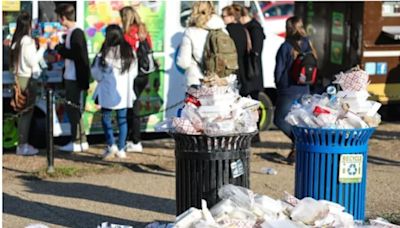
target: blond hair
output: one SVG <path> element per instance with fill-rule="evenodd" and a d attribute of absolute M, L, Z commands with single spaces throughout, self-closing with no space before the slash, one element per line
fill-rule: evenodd
<path fill-rule="evenodd" d="M 211 15 L 215 13 L 214 7 L 212 2 L 210 1 L 198 1 L 193 4 L 192 9 L 192 13 L 191 13 L 189 25 L 192 26 L 203 28 L 209 20 L 211 17 Z"/>
<path fill-rule="evenodd" d="M 139 15 L 137 11 L 130 6 L 125 6 L 127 7 L 124 7 L 119 11 L 122 22 L 122 26 L 124 33 L 128 33 L 130 28 L 132 25 L 136 25 L 140 27 L 144 26 Z"/>

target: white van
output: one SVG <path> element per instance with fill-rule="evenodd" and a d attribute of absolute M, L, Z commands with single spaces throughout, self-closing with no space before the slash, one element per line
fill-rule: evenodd
<path fill-rule="evenodd" d="M 155 125 L 169 117 L 175 116 L 178 108 L 182 106 L 186 88 L 185 78 L 182 71 L 175 64 L 176 57 L 193 1 L 163 0 L 155 1 L 131 1 L 130 4 L 138 10 L 151 35 L 156 58 L 160 65 L 160 71 L 151 75 L 149 83 L 141 95 L 142 132 L 153 132 Z M 99 50 L 104 39 L 104 32 L 106 25 L 120 22 L 118 10 L 126 5 L 126 1 L 102 1 L 71 1 L 77 8 L 77 25 L 85 31 L 88 45 L 89 57 L 92 58 Z M 26 10 L 32 13 L 36 29 L 39 22 L 42 26 L 45 21 L 56 21 L 53 10 L 59 2 L 33 0 L 35 1 L 24 1 L 9 7 L 3 7 L 3 15 L 5 15 L 3 22 L 3 40 L 10 37 L 9 33 L 12 32 L 13 23 L 20 10 Z M 262 54 L 265 92 L 269 95 L 273 93 L 275 87 L 273 74 L 275 65 L 275 55 L 284 38 L 269 31 L 276 31 L 268 26 L 264 20 L 258 20 L 264 28 L 266 37 Z M 56 61 L 46 73 L 46 84 L 56 89 L 56 113 L 62 129 L 61 135 L 69 135 L 69 126 L 68 119 L 64 112 L 61 69 L 63 64 Z M 97 113 L 98 109 L 91 98 L 91 94 L 94 90 L 96 83 L 92 82 L 86 102 L 84 117 L 85 127 L 87 134 L 94 134 L 103 133 L 100 117 Z M 13 77 L 8 70 L 7 48 L 3 44 L 3 103 L 8 105 L 11 94 L 10 88 L 13 81 Z M 267 129 L 272 121 L 273 110 L 271 99 L 264 93 L 259 96 L 262 102 L 261 129 Z M 259 1 L 234 1 L 236 3 L 245 4 L 250 7 L 256 18 L 264 18 Z M 4 116 L 3 127 L 15 133 L 15 124 L 8 114 Z M 221 0 L 214 2 L 219 14 L 222 8 L 233 3 L 233 1 Z M 6 113 L 11 110 L 4 108 Z M 15 144 L 15 137 L 12 144 Z"/>

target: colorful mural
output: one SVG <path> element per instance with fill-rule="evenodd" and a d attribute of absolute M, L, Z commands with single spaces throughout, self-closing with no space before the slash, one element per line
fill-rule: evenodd
<path fill-rule="evenodd" d="M 92 1 L 85 1 L 85 14 L 84 29 L 86 34 L 89 56 L 91 60 L 98 53 L 104 40 L 105 34 L 105 28 L 110 24 L 117 24 L 121 25 L 121 21 L 119 13 L 119 9 L 128 5 L 134 7 L 138 12 L 142 20 L 146 25 L 152 39 L 155 55 L 164 51 L 164 31 L 165 1 L 112 1 L 108 2 L 102 1 Z M 158 111 L 163 109 L 164 101 L 163 97 L 164 91 L 164 57 L 157 57 L 156 60 L 159 64 L 160 70 L 149 75 L 149 82 L 139 98 L 142 118 L 142 131 L 154 131 L 154 126 L 163 120 L 163 113 Z M 96 82 L 92 82 L 89 90 L 85 109 L 88 110 L 85 114 L 84 119 L 87 132 L 93 132 L 102 131 L 100 119 L 100 115 L 96 113 L 99 109 L 92 99 L 92 95 L 96 86 Z"/>

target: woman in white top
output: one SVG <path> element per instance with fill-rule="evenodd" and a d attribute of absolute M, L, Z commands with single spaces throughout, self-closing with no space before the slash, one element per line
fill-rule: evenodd
<path fill-rule="evenodd" d="M 185 70 L 185 75 L 187 79 L 187 87 L 194 86 L 202 84 L 200 80 L 204 78 L 202 71 L 198 63 L 202 62 L 204 47 L 209 30 L 224 29 L 225 25 L 221 17 L 215 14 L 215 10 L 211 1 L 198 1 L 193 4 L 191 17 L 190 18 L 189 27 L 185 31 L 177 58 L 177 65 Z"/>
<path fill-rule="evenodd" d="M 126 158 L 125 146 L 127 134 L 127 108 L 131 108 L 136 97 L 133 88 L 134 80 L 138 73 L 137 59 L 129 44 L 125 41 L 122 30 L 118 25 L 109 25 L 106 29 L 106 36 L 100 52 L 97 56 L 91 69 L 92 76 L 98 83 L 93 97 L 101 107 L 102 113 L 102 122 L 108 146 L 102 158 L 108 158 L 116 156 L 122 158 Z M 118 146 L 116 145 L 113 133 L 111 113 L 116 110 L 119 129 L 119 137 Z"/>
<path fill-rule="evenodd" d="M 15 76 L 15 80 L 19 83 L 21 90 L 25 92 L 28 96 L 26 105 L 27 109 L 23 110 L 18 121 L 19 140 L 16 152 L 19 155 L 34 155 L 38 153 L 38 150 L 28 143 L 29 131 L 30 126 L 33 113 L 33 108 L 29 108 L 35 104 L 37 92 L 37 83 L 36 79 L 39 77 L 40 73 L 39 61 L 42 59 L 48 43 L 40 44 L 39 50 L 37 50 L 35 40 L 31 37 L 32 25 L 32 20 L 30 14 L 24 11 L 18 16 L 16 30 L 12 39 L 10 57 L 10 65 Z"/>

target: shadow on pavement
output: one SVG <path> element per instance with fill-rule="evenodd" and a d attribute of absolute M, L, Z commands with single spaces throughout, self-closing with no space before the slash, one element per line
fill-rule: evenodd
<path fill-rule="evenodd" d="M 277 163 L 280 164 L 289 165 L 286 160 L 286 157 L 285 157 L 278 153 L 274 152 L 270 153 L 261 153 L 256 155 L 262 158 L 271 162 Z"/>
<path fill-rule="evenodd" d="M 4 193 L 3 194 L 3 214 L 7 214 L 30 219 L 43 222 L 66 227 L 80 227 L 84 228 L 91 227 L 95 227 L 105 221 L 116 224 L 126 225 L 130 225 L 134 227 L 145 227 L 147 223 L 140 222 L 114 217 L 97 214 L 84 211 L 60 207 L 38 202 L 30 201 Z M 3 218 L 3 225 L 4 223 L 4 216 Z"/>
<path fill-rule="evenodd" d="M 54 195 L 54 196 L 70 198 L 90 200 L 91 201 L 124 206 L 131 208 L 136 208 L 142 210 L 153 211 L 168 214 L 175 215 L 175 200 L 140 194 L 125 191 L 105 186 L 96 185 L 80 183 L 70 183 L 46 181 L 25 181 L 24 185 L 28 188 L 28 192 L 39 194 Z M 131 184 L 135 184 L 133 179 Z"/>
<path fill-rule="evenodd" d="M 254 144 L 253 142 L 251 146 L 257 148 L 265 148 L 278 149 L 276 148 L 285 149 L 291 149 L 291 143 L 287 142 L 283 142 L 269 141 L 263 141 L 255 143 Z"/>
<path fill-rule="evenodd" d="M 391 160 L 374 156 L 368 155 L 368 162 L 374 164 L 378 165 L 395 166 L 400 166 L 400 161 Z"/>
<path fill-rule="evenodd" d="M 110 160 L 106 161 L 102 160 L 97 154 L 87 153 L 76 153 L 72 154 L 68 153 L 57 152 L 56 157 L 68 160 L 79 162 L 85 162 L 93 164 L 109 166 L 116 165 L 120 165 L 131 170 L 135 172 L 154 174 L 158 175 L 167 176 L 175 176 L 174 171 L 165 169 L 155 164 L 150 164 L 134 163 L 126 161 L 114 161 Z M 89 154 L 93 155 L 95 156 L 89 156 Z"/>
<path fill-rule="evenodd" d="M 377 130 L 373 133 L 372 138 L 380 140 L 392 140 L 399 139 L 400 137 L 400 132 L 393 131 L 389 131 Z"/>

